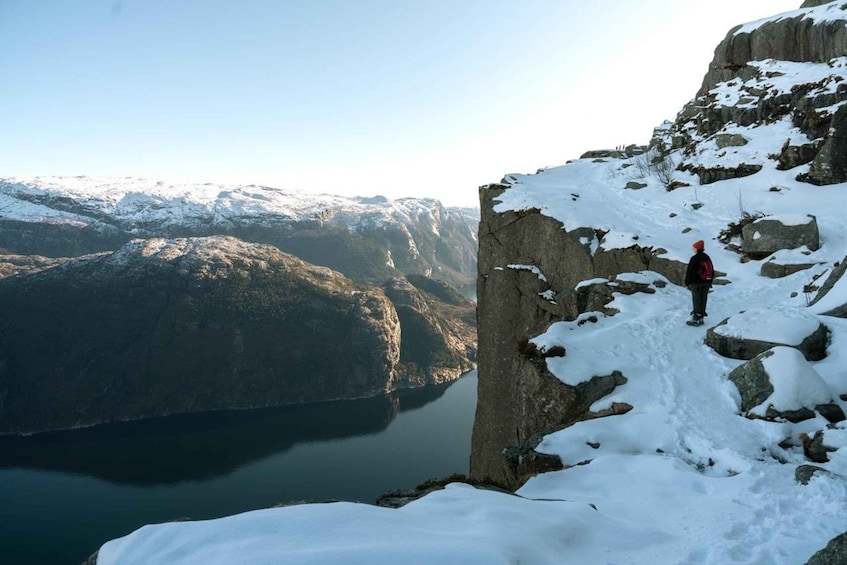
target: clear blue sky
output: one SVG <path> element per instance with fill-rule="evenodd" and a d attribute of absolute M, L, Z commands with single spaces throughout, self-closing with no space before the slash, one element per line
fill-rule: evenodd
<path fill-rule="evenodd" d="M 505 174 L 561 164 L 589 149 L 648 141 L 653 127 L 673 116 L 698 89 L 715 46 L 735 24 L 798 8 L 802 0 L 579 0 L 0 0 L 0 177 L 46 175 L 137 176 L 175 181 L 254 183 L 338 194 L 438 197 L 447 204 L 476 205 L 478 185 L 499 180 Z"/>

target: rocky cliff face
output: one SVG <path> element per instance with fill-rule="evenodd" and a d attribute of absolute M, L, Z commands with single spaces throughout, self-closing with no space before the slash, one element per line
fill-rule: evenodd
<path fill-rule="evenodd" d="M 654 136 L 652 144 L 666 149 L 685 149 L 678 167 L 698 174 L 701 184 L 749 175 L 761 170 L 763 159 L 776 158 L 782 171 L 810 164 L 808 169 L 798 170 L 798 180 L 819 185 L 828 185 L 847 181 L 847 143 L 847 111 L 842 104 L 847 98 L 847 86 L 844 69 L 847 64 L 847 28 L 843 20 L 847 2 L 808 3 L 818 8 L 797 11 L 734 28 L 719 45 L 696 98 L 685 106 L 669 130 Z M 763 123 L 784 122 L 792 124 L 794 131 L 786 128 L 783 146 L 777 152 L 752 160 L 734 160 L 731 155 L 733 148 L 745 145 L 744 128 Z M 709 156 L 721 157 L 724 162 L 717 166 L 709 162 Z M 705 144 L 715 144 L 714 150 Z"/>
<path fill-rule="evenodd" d="M 557 320 L 578 320 L 580 324 L 591 324 L 593 313 L 614 315 L 613 294 L 652 293 L 664 281 L 631 284 L 623 274 L 649 270 L 678 285 L 683 282 L 687 248 L 694 239 L 729 237 L 731 220 L 745 213 L 740 187 L 755 189 L 756 206 L 768 207 L 765 195 L 778 195 L 785 189 L 762 180 L 734 186 L 741 210 L 715 209 L 697 216 L 702 203 L 691 187 L 728 183 L 768 168 L 791 172 L 792 180 L 819 185 L 847 182 L 847 148 L 843 142 L 847 115 L 847 26 L 844 21 L 847 2 L 829 2 L 817 8 L 798 11 L 735 28 L 718 47 L 700 91 L 672 122 L 656 129 L 649 152 L 641 163 L 645 170 L 666 159 L 668 176 L 661 180 L 671 215 L 641 219 L 635 203 L 628 210 L 627 224 L 644 227 L 635 234 L 615 233 L 621 226 L 609 224 L 608 216 L 593 214 L 582 202 L 590 198 L 585 170 L 607 168 L 609 182 L 617 182 L 640 164 L 638 155 L 591 151 L 580 160 L 578 173 L 554 177 L 562 185 L 555 204 L 559 220 L 540 209 L 554 203 L 540 202 L 522 191 L 523 176 L 509 177 L 480 191 L 481 212 L 478 267 L 479 398 L 472 445 L 471 476 L 513 489 L 524 481 L 538 454 L 531 451 L 542 435 L 583 420 L 623 413 L 632 407 L 613 403 L 603 415 L 591 411 L 591 405 L 624 381 L 612 375 L 595 375 L 591 387 L 570 386 L 549 374 L 546 359 L 566 352 L 539 351 L 528 342 Z M 633 172 L 635 180 L 607 190 L 621 192 L 652 187 L 655 181 Z M 692 229 L 697 230 L 682 251 L 663 249 Z M 506 206 L 499 206 L 507 192 L 520 193 Z M 556 462 L 542 461 L 543 470 L 555 469 Z M 760 142 L 754 149 L 742 147 L 755 138 Z M 715 220 L 725 217 L 723 233 Z M 555 181 L 540 179 L 542 187 Z"/>
<path fill-rule="evenodd" d="M 839 17 L 829 20 L 799 12 L 779 18 L 769 19 L 760 24 L 755 22 L 733 28 L 715 50 L 715 54 L 697 96 L 705 95 L 717 84 L 744 75 L 750 61 L 765 61 L 769 59 L 797 62 L 827 63 L 834 58 L 841 57 L 847 52 L 847 30 Z M 837 16 L 844 8 L 844 2 L 813 1 L 804 3 L 803 7 L 812 7 L 828 4 L 827 9 Z"/>
<path fill-rule="evenodd" d="M 550 374 L 543 361 L 544 354 L 527 349 L 527 340 L 539 334 L 554 320 L 575 319 L 585 312 L 603 310 L 612 299 L 612 291 L 630 293 L 650 290 L 643 286 L 615 280 L 617 274 L 651 269 L 678 283 L 683 281 L 685 264 L 662 258 L 663 250 L 633 244 L 626 248 L 598 249 L 605 236 L 601 229 L 589 226 L 567 226 L 535 209 L 498 213 L 495 209 L 499 197 L 512 183 L 482 187 L 480 191 L 481 211 L 477 293 L 479 387 L 471 457 L 471 477 L 514 489 L 519 483 L 522 472 L 517 462 L 503 457 L 502 452 L 507 446 L 520 449 L 536 434 L 596 416 L 588 409 L 598 397 L 596 391 L 567 386 Z M 577 289 L 578 282 L 599 279 L 596 284 Z"/>
<path fill-rule="evenodd" d="M 0 432 L 26 433 L 194 411 L 253 408 L 342 398 L 362 397 L 453 378 L 472 367 L 473 349 L 465 347 L 472 325 L 443 320 L 433 295 L 408 284 L 405 301 L 397 308 L 381 287 L 358 285 L 333 270 L 306 263 L 271 246 L 248 243 L 229 237 L 135 240 L 116 251 L 68 260 L 52 267 L 43 265 L 0 281 Z M 441 353 L 437 358 L 420 358 L 405 352 L 403 322 L 397 311 L 413 319 L 420 345 Z M 454 307 L 472 313 L 474 305 L 466 300 Z"/>

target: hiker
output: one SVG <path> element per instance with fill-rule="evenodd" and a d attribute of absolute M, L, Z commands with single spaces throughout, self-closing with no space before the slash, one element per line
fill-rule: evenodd
<path fill-rule="evenodd" d="M 703 324 L 703 318 L 707 315 L 706 307 L 709 291 L 711 287 L 714 273 L 712 261 L 704 251 L 705 245 L 703 240 L 698 240 L 693 245 L 694 254 L 690 260 L 687 269 L 684 283 L 686 288 L 691 291 L 693 308 L 692 313 L 692 319 L 686 322 L 690 325 L 698 326 Z"/>

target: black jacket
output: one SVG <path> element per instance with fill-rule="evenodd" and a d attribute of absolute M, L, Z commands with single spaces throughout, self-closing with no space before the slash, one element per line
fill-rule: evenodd
<path fill-rule="evenodd" d="M 684 285 L 688 286 L 692 284 L 705 283 L 711 284 L 712 280 L 703 280 L 700 276 L 702 262 L 708 261 L 711 265 L 711 258 L 703 251 L 698 251 L 690 260 L 687 268 Z"/>

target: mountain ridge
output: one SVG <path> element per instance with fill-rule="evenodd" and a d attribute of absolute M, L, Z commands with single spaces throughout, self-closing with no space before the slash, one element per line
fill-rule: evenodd
<path fill-rule="evenodd" d="M 407 198 L 392 200 L 382 197 L 347 197 L 311 194 L 258 185 L 172 184 L 148 179 L 80 177 L 35 177 L 27 179 L 0 179 L 0 240 L 8 252 L 21 255 L 74 256 L 103 251 L 113 251 L 134 237 L 180 237 L 230 235 L 248 241 L 272 244 L 309 262 L 338 270 L 355 279 L 376 281 L 391 276 L 419 273 L 448 282 L 459 288 L 467 288 L 474 275 L 477 213 L 471 209 L 447 208 L 435 199 Z"/>

